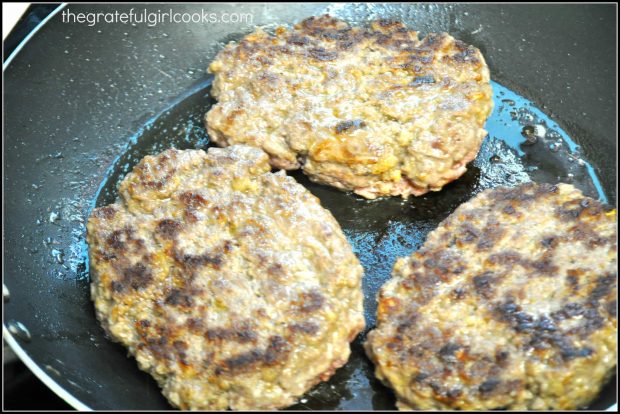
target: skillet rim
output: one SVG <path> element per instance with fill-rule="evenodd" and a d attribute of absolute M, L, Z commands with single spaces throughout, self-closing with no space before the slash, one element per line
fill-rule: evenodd
<path fill-rule="evenodd" d="M 82 402 L 72 395 L 68 390 L 63 387 L 42 369 L 28 354 L 25 350 L 13 336 L 7 327 L 3 317 L 3 338 L 9 346 L 34 375 L 58 396 L 75 409 L 81 411 L 93 411 L 93 409 Z M 62 3 L 32 29 L 30 33 L 19 43 L 3 63 L 3 73 L 7 70 L 10 64 L 26 45 L 33 36 L 47 23 L 57 14 L 69 4 L 67 3 Z M 604 410 L 607 411 L 617 411 L 617 402 Z M 2 306 L 4 307 L 4 300 Z"/>

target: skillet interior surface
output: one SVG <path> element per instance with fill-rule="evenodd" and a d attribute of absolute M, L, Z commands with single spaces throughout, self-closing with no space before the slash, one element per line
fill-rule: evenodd
<path fill-rule="evenodd" d="M 114 201 L 117 182 L 144 156 L 169 148 L 207 148 L 209 143 L 200 119 L 212 102 L 208 95 L 211 78 L 203 70 L 223 44 L 249 33 L 254 25 L 295 22 L 310 15 L 328 12 L 356 23 L 379 17 L 397 18 L 422 32 L 446 31 L 481 48 L 491 69 L 496 108 L 486 127 L 490 133 L 479 155 L 464 176 L 441 191 L 405 201 L 394 198 L 369 201 L 309 182 L 301 173 L 292 173 L 336 216 L 364 266 L 365 309 L 368 327 L 374 326 L 375 292 L 388 277 L 395 257 L 408 255 L 422 244 L 427 233 L 458 206 L 485 188 L 528 181 L 571 182 L 591 196 L 615 203 L 615 131 L 613 51 L 615 47 L 613 9 L 586 6 L 380 5 L 244 5 L 243 10 L 253 14 L 253 24 L 203 27 L 199 25 L 138 26 L 105 24 L 93 27 L 63 23 L 60 14 L 43 27 L 5 71 L 5 191 L 5 282 L 12 296 L 5 306 L 5 322 L 20 321 L 28 328 L 33 340 L 20 344 L 45 372 L 87 406 L 100 409 L 169 409 L 154 381 L 127 358 L 123 348 L 107 340 L 96 322 L 89 296 L 84 224 L 91 208 Z M 352 360 L 329 381 L 310 391 L 295 409 L 394 409 L 394 396 L 374 379 L 373 368 L 360 349 L 364 334 L 354 342 Z M 70 6 L 71 11 L 128 11 L 131 6 Z M 615 384 L 610 384 L 594 407 L 605 408 L 615 402 Z M 547 134 L 532 145 L 527 138 L 534 125 L 544 125 Z M 232 12 L 234 5 L 208 5 L 209 11 Z M 201 6 L 174 6 L 175 11 L 194 11 Z M 567 38 L 565 26 L 577 31 Z M 163 6 L 143 6 L 154 11 Z M 577 23 L 589 25 L 581 32 Z M 566 66 L 553 67 L 555 61 Z"/>

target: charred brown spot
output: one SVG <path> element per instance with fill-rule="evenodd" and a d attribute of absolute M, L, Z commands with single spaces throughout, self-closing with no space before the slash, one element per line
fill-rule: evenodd
<path fill-rule="evenodd" d="M 560 310 L 553 313 L 552 316 L 554 319 L 560 321 L 583 315 L 585 312 L 585 308 L 583 304 L 576 302 L 571 302 L 563 306 Z"/>
<path fill-rule="evenodd" d="M 127 226 L 120 230 L 116 230 L 111 233 L 106 240 L 106 245 L 110 247 L 113 251 L 121 251 L 130 249 L 134 249 L 135 251 L 139 251 L 144 249 L 144 240 L 134 237 L 135 232 L 133 228 Z"/>
<path fill-rule="evenodd" d="M 223 256 L 220 254 L 212 254 L 204 253 L 206 254 L 197 255 L 183 254 L 175 251 L 175 260 L 185 267 L 191 269 L 197 269 L 202 267 L 209 266 L 215 269 L 219 269 L 223 262 Z"/>
<path fill-rule="evenodd" d="M 160 169 L 165 167 L 170 159 L 170 158 L 165 152 L 158 157 L 155 159 L 157 159 L 157 163 Z"/>
<path fill-rule="evenodd" d="M 417 374 L 413 376 L 412 381 L 413 382 L 422 382 L 429 378 L 430 376 L 428 373 L 424 372 L 418 372 Z"/>
<path fill-rule="evenodd" d="M 457 231 L 458 236 L 457 237 L 457 243 L 466 244 L 470 243 L 478 239 L 481 235 L 480 230 L 468 223 L 464 223 Z"/>
<path fill-rule="evenodd" d="M 576 199 L 570 200 L 564 203 L 559 207 L 555 211 L 556 216 L 565 221 L 572 221 L 587 216 L 594 217 L 598 216 L 614 208 L 611 206 L 605 205 L 595 200 L 588 198 L 584 198 L 580 199 Z"/>
<path fill-rule="evenodd" d="M 437 262 L 436 261 L 433 257 L 428 257 L 430 258 L 425 259 L 423 263 L 423 266 L 427 269 L 431 269 L 436 267 L 437 266 Z"/>
<path fill-rule="evenodd" d="M 122 250 L 125 246 L 125 242 L 126 230 L 114 230 L 107 239 L 106 242 L 109 247 L 116 250 Z"/>
<path fill-rule="evenodd" d="M 530 331 L 536 327 L 533 316 L 523 311 L 521 307 L 511 300 L 505 302 L 500 304 L 496 308 L 496 312 L 499 316 L 499 320 L 507 323 L 518 332 Z"/>
<path fill-rule="evenodd" d="M 432 48 L 437 46 L 441 39 L 439 35 L 435 34 L 428 34 L 423 40 L 421 44 L 423 46 Z"/>
<path fill-rule="evenodd" d="M 313 58 L 320 61 L 331 61 L 335 60 L 338 56 L 338 53 L 335 51 L 328 51 L 325 49 L 321 47 L 316 47 L 318 48 L 313 48 L 308 50 L 308 55 Z"/>
<path fill-rule="evenodd" d="M 151 322 L 149 320 L 143 319 L 144 320 L 140 320 L 138 323 L 140 327 L 140 328 L 145 329 L 151 326 Z"/>
<path fill-rule="evenodd" d="M 449 389 L 446 393 L 446 397 L 451 400 L 454 400 L 458 398 L 463 394 L 463 390 L 460 388 L 456 387 Z"/>
<path fill-rule="evenodd" d="M 292 55 L 293 53 L 293 51 L 289 46 L 285 45 L 276 45 L 278 46 L 274 46 L 273 48 L 276 52 L 287 55 Z"/>
<path fill-rule="evenodd" d="M 274 73 L 268 72 L 263 72 L 257 76 L 257 79 L 261 81 L 266 81 L 267 83 L 271 83 L 275 85 L 278 79 L 278 78 Z M 229 116 L 231 123 L 234 118 L 235 117 L 230 117 Z"/>
<path fill-rule="evenodd" d="M 269 338 L 269 345 L 265 351 L 264 356 L 264 360 L 267 365 L 272 365 L 279 361 L 289 350 L 289 346 L 286 340 L 282 336 L 276 335 Z"/>
<path fill-rule="evenodd" d="M 117 212 L 116 208 L 110 205 L 104 207 L 98 208 L 94 210 L 93 215 L 98 218 L 106 219 L 110 219 L 114 217 Z"/>
<path fill-rule="evenodd" d="M 553 264 L 551 257 L 545 257 L 540 260 L 535 260 L 531 262 L 531 267 L 539 273 L 543 275 L 554 276 L 558 270 L 559 270 L 557 266 Z"/>
<path fill-rule="evenodd" d="M 469 45 L 462 41 L 457 39 L 454 43 L 455 48 L 461 51 L 462 51 L 468 48 Z"/>
<path fill-rule="evenodd" d="M 401 318 L 396 328 L 396 331 L 401 334 L 406 332 L 408 330 L 415 326 L 415 323 L 419 316 L 415 311 L 408 313 L 406 318 Z"/>
<path fill-rule="evenodd" d="M 219 375 L 225 373 L 235 373 L 244 371 L 261 361 L 263 357 L 263 353 L 259 350 L 252 350 L 241 354 L 224 360 L 221 365 L 216 368 L 215 373 Z"/>
<path fill-rule="evenodd" d="M 492 272 L 486 272 L 482 274 L 477 276 L 472 279 L 475 291 L 481 296 L 488 299 L 488 298 L 492 297 L 493 290 L 492 289 L 492 285 L 495 281 L 495 279 Z"/>
<path fill-rule="evenodd" d="M 122 292 L 124 289 L 123 284 L 120 282 L 116 281 L 112 281 L 110 285 L 112 291 L 118 293 Z"/>
<path fill-rule="evenodd" d="M 350 49 L 355 45 L 355 41 L 351 40 L 345 40 L 347 41 L 342 41 L 338 42 L 337 47 L 340 50 L 345 51 Z"/>
<path fill-rule="evenodd" d="M 438 355 L 441 360 L 448 364 L 455 363 L 458 361 L 457 351 L 459 351 L 464 347 L 460 345 L 455 343 L 447 343 L 438 351 Z"/>
<path fill-rule="evenodd" d="M 141 263 L 138 263 L 125 269 L 125 271 L 123 275 L 124 283 L 129 285 L 133 289 L 141 289 L 147 287 L 152 281 L 153 277 L 150 269 Z"/>
<path fill-rule="evenodd" d="M 317 17 L 312 16 L 302 21 L 298 26 L 304 29 L 304 30 L 318 34 L 327 29 L 334 28 L 338 28 L 346 25 L 345 23 L 333 17 L 328 14 L 324 14 L 324 15 Z"/>
<path fill-rule="evenodd" d="M 293 333 L 300 333 L 310 335 L 314 335 L 318 332 L 320 328 L 318 324 L 313 322 L 305 321 L 304 322 L 289 324 L 288 329 Z"/>
<path fill-rule="evenodd" d="M 500 385 L 501 381 L 498 379 L 490 379 L 485 381 L 479 386 L 479 390 L 481 394 L 488 394 L 492 392 Z"/>
<path fill-rule="evenodd" d="M 391 41 L 392 40 L 390 36 L 379 31 L 377 31 L 372 33 L 376 43 L 380 45 L 384 46 L 388 45 Z"/>
<path fill-rule="evenodd" d="M 186 222 L 191 223 L 195 223 L 197 220 L 198 222 L 199 217 L 200 216 L 196 215 L 195 211 L 189 209 L 184 212 L 184 218 Z"/>
<path fill-rule="evenodd" d="M 464 62 L 475 64 L 479 63 L 479 59 L 477 57 L 476 49 L 469 47 L 469 48 L 453 55 L 452 58 L 455 62 L 466 63 Z"/>
<path fill-rule="evenodd" d="M 276 263 L 272 265 L 270 265 L 267 269 L 267 273 L 273 276 L 279 276 L 283 274 L 284 274 L 284 268 L 280 263 Z"/>
<path fill-rule="evenodd" d="M 187 343 L 183 341 L 177 340 L 173 342 L 172 346 L 174 350 L 175 350 L 178 357 L 179 362 L 180 362 L 184 365 L 189 365 L 187 359 L 187 354 L 186 352 L 189 347 Z"/>
<path fill-rule="evenodd" d="M 171 351 L 167 336 L 165 334 L 156 338 L 150 337 L 145 338 L 145 345 L 149 350 L 157 359 L 164 360 L 171 360 Z"/>
<path fill-rule="evenodd" d="M 488 250 L 494 246 L 498 241 L 502 239 L 507 230 L 497 225 L 490 225 L 485 228 L 482 233 L 479 239 L 476 247 L 479 251 Z"/>
<path fill-rule="evenodd" d="M 164 186 L 167 181 L 166 177 L 162 177 L 162 179 L 161 180 L 153 181 L 144 181 L 143 180 L 142 185 L 147 188 L 159 190 L 163 189 Z"/>
<path fill-rule="evenodd" d="M 309 43 L 309 38 L 305 36 L 293 35 L 291 35 L 288 39 L 288 43 L 301 46 L 306 45 Z"/>
<path fill-rule="evenodd" d="M 577 358 L 582 358 L 590 356 L 593 354 L 593 350 L 587 347 L 579 348 L 572 347 L 568 346 L 568 347 L 562 349 L 561 355 L 564 360 L 571 360 Z"/>
<path fill-rule="evenodd" d="M 541 245 L 544 247 L 548 248 L 557 246 L 558 242 L 558 241 L 557 237 L 553 236 L 548 236 L 550 237 L 546 237 L 541 240 Z"/>
<path fill-rule="evenodd" d="M 117 258 L 116 254 L 110 252 L 104 251 L 100 251 L 100 257 L 102 261 L 111 261 Z"/>
<path fill-rule="evenodd" d="M 208 204 L 208 202 L 203 196 L 198 193 L 190 191 L 186 191 L 180 195 L 180 199 L 188 208 L 195 209 Z"/>
<path fill-rule="evenodd" d="M 258 336 L 255 331 L 249 328 L 241 328 L 237 329 L 231 328 L 210 328 L 205 331 L 205 338 L 211 341 L 219 341 L 226 340 L 233 341 L 241 343 L 245 343 L 252 342 L 257 340 Z"/>
<path fill-rule="evenodd" d="M 135 290 L 143 289 L 149 286 L 153 280 L 153 276 L 150 269 L 141 263 L 137 263 L 128 267 L 122 268 L 120 270 L 121 279 L 112 282 L 111 287 L 114 292 L 122 292 L 129 288 Z"/>
<path fill-rule="evenodd" d="M 188 318 L 186 322 L 186 325 L 191 332 L 198 332 L 203 330 L 204 328 L 204 322 L 202 318 Z"/>
<path fill-rule="evenodd" d="M 509 352 L 505 351 L 497 351 L 495 354 L 495 362 L 500 366 L 504 366 L 506 365 L 508 361 L 510 356 Z"/>
<path fill-rule="evenodd" d="M 514 188 L 498 188 L 489 194 L 489 200 L 497 202 L 508 202 L 508 204 L 513 205 L 513 202 L 517 202 L 523 205 L 551 193 L 557 192 L 557 187 L 545 183 L 541 184 L 528 183 Z"/>
<path fill-rule="evenodd" d="M 612 290 L 617 284 L 617 276 L 613 274 L 609 274 L 598 278 L 596 284 L 594 288 L 590 293 L 589 297 L 592 302 L 596 302 L 610 294 Z"/>
<path fill-rule="evenodd" d="M 548 315 L 542 315 L 537 318 L 525 312 L 513 302 L 508 301 L 498 306 L 497 311 L 500 315 L 500 320 L 506 322 L 519 333 L 527 335 L 524 344 L 525 348 L 530 348 L 543 350 L 553 348 L 557 350 L 557 356 L 566 361 L 576 358 L 591 356 L 592 352 L 591 348 L 575 346 L 572 336 L 577 335 L 582 338 L 587 338 L 591 332 L 602 327 L 603 321 L 598 311 L 590 305 L 583 305 L 579 303 L 571 303 L 566 305 L 560 310 Z M 576 327 L 571 328 L 570 336 L 560 329 L 558 323 L 569 318 L 580 318 L 580 324 Z"/>
<path fill-rule="evenodd" d="M 431 142 L 431 147 L 435 149 L 443 149 L 444 147 L 444 146 L 441 140 L 438 139 Z"/>
<path fill-rule="evenodd" d="M 511 215 L 515 213 L 515 208 L 511 205 L 507 205 L 501 210 L 506 214 Z"/>
<path fill-rule="evenodd" d="M 614 318 L 617 318 L 617 299 L 615 299 L 613 300 L 608 302 L 606 306 L 605 305 L 605 309 L 610 316 Z"/>
<path fill-rule="evenodd" d="M 272 60 L 264 56 L 259 56 L 255 58 L 257 61 L 264 65 L 268 65 L 272 64 Z"/>
<path fill-rule="evenodd" d="M 156 229 L 156 233 L 160 235 L 166 239 L 171 239 L 175 238 L 181 227 L 181 225 L 178 221 L 170 219 L 162 219 L 157 225 Z"/>
<path fill-rule="evenodd" d="M 553 314 L 554 320 L 561 320 L 573 318 L 578 318 L 581 323 L 576 327 L 570 332 L 583 338 L 587 338 L 591 333 L 603 326 L 604 320 L 599 311 L 599 307 L 603 304 L 599 302 L 591 302 L 586 304 L 576 303 L 570 303 L 562 307 L 561 310 Z"/>
<path fill-rule="evenodd" d="M 429 380 L 431 381 L 427 381 L 428 386 L 432 389 L 433 392 L 435 397 L 439 400 L 443 400 L 444 401 L 450 399 L 447 394 L 452 392 L 452 389 L 445 386 L 434 380 Z"/>
<path fill-rule="evenodd" d="M 328 30 L 330 31 L 325 31 L 321 33 L 320 32 L 320 37 L 327 40 L 341 40 L 347 38 L 347 34 L 346 33 L 342 33 L 338 31 L 334 31 Z"/>
<path fill-rule="evenodd" d="M 506 266 L 509 266 L 517 264 L 524 265 L 525 261 L 520 253 L 513 251 L 504 251 L 506 252 L 497 253 L 490 255 L 487 261 L 492 264 L 498 264 Z"/>
<path fill-rule="evenodd" d="M 572 269 L 567 272 L 567 274 L 566 281 L 571 291 L 574 293 L 578 292 L 579 286 L 579 279 L 577 275 L 571 272 Z"/>
<path fill-rule="evenodd" d="M 452 293 L 452 297 L 456 300 L 460 300 L 464 298 L 466 296 L 467 292 L 467 290 L 461 287 L 454 289 Z"/>
<path fill-rule="evenodd" d="M 300 311 L 306 313 L 314 312 L 320 309 L 323 305 L 325 301 L 324 296 L 319 293 L 320 292 L 313 291 L 301 294 L 301 300 Z"/>
<path fill-rule="evenodd" d="M 389 350 L 393 352 L 402 352 L 404 346 L 402 341 L 403 339 L 402 335 L 397 335 L 389 339 L 386 346 Z"/>
<path fill-rule="evenodd" d="M 193 300 L 191 296 L 186 292 L 182 291 L 178 289 L 172 289 L 165 299 L 165 304 L 176 306 L 189 307 L 193 306 Z"/>
<path fill-rule="evenodd" d="M 395 20 L 387 19 L 378 19 L 377 22 L 378 25 L 383 28 L 392 28 L 401 27 L 402 25 L 403 24 Z"/>
<path fill-rule="evenodd" d="M 263 350 L 255 349 L 224 360 L 220 364 L 214 372 L 219 375 L 224 374 L 234 374 L 242 372 L 246 372 L 254 366 L 259 365 L 272 366 L 282 361 L 290 350 L 290 346 L 283 337 L 276 335 L 269 338 L 269 345 Z"/>

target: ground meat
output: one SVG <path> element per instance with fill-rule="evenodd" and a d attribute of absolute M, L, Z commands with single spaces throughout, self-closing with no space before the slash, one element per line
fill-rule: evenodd
<path fill-rule="evenodd" d="M 489 70 L 480 51 L 446 34 L 430 34 L 421 40 L 416 32 L 397 22 L 382 20 L 371 23 L 369 27 L 351 27 L 342 21 L 326 16 L 308 18 L 290 29 L 279 27 L 272 36 L 260 29 L 223 49 L 208 68 L 215 76 L 212 93 L 218 101 L 204 117 L 211 140 L 222 146 L 242 143 L 262 148 L 268 153 L 273 166 L 290 170 L 301 168 L 312 180 L 356 193 L 367 198 L 391 195 L 410 196 L 438 190 L 465 172 L 467 163 L 474 159 L 486 134 L 483 126 L 493 107 Z"/>
<path fill-rule="evenodd" d="M 95 209 L 88 222 L 88 236 L 92 280 L 91 289 L 98 319 L 111 338 L 127 347 L 142 369 L 153 375 L 171 404 L 183 409 L 273 409 L 290 405 L 315 384 L 328 378 L 347 361 L 350 353 L 349 343 L 364 327 L 361 284 L 362 268 L 333 216 L 305 189 L 283 173 L 271 173 L 267 155 L 259 149 L 245 146 L 233 146 L 225 149 L 211 148 L 207 154 L 201 150 L 168 150 L 158 155 L 145 157 L 120 184 L 120 197 L 114 204 Z"/>
<path fill-rule="evenodd" d="M 376 375 L 396 392 L 399 409 L 451 409 L 484 410 L 501 408 L 515 410 L 544 409 L 573 409 L 586 406 L 597 394 L 614 371 L 617 359 L 617 250 L 616 211 L 584 196 L 572 186 L 527 184 L 516 188 L 488 190 L 461 206 L 432 233 L 419 251 L 397 261 L 392 279 L 380 290 L 377 327 L 369 334 L 365 347 L 376 368 Z"/>

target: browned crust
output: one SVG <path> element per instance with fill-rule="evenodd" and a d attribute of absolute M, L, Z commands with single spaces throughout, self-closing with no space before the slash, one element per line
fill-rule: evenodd
<path fill-rule="evenodd" d="M 98 318 L 110 337 L 128 347 L 142 368 L 153 375 L 172 404 L 185 409 L 271 409 L 290 405 L 313 385 L 326 379 L 349 358 L 349 342 L 363 329 L 361 282 L 362 269 L 335 220 L 309 192 L 284 174 L 271 174 L 266 154 L 255 148 L 234 146 L 224 149 L 169 151 L 143 159 L 119 186 L 120 199 L 113 205 L 95 209 L 88 222 L 88 238 L 92 280 L 92 294 Z"/>
<path fill-rule="evenodd" d="M 533 184 L 489 190 L 462 205 L 433 232 L 419 251 L 396 263 L 392 280 L 383 287 L 379 296 L 378 327 L 368 335 L 365 350 L 376 365 L 379 378 L 395 389 L 402 407 L 429 409 L 572 409 L 583 407 L 596 396 L 616 364 L 617 235 L 614 209 L 584 196 L 570 185 Z"/>
<path fill-rule="evenodd" d="M 273 36 L 259 30 L 222 49 L 209 69 L 216 74 L 212 94 L 219 100 L 204 118 L 212 141 L 223 147 L 237 142 L 259 147 L 268 152 L 272 166 L 285 169 L 302 169 L 314 181 L 353 191 L 367 198 L 389 195 L 421 195 L 429 191 L 436 191 L 465 172 L 467 163 L 474 159 L 486 133 L 482 127 L 493 106 L 488 69 L 479 50 L 444 33 L 430 34 L 420 41 L 416 31 L 407 29 L 401 22 L 382 20 L 373 22 L 367 27 L 351 27 L 343 21 L 326 15 L 307 19 L 290 29 L 278 28 Z M 413 103 L 400 110 L 399 103 L 410 98 Z M 339 106 L 341 100 L 350 106 Z M 419 106 L 419 114 L 412 109 Z"/>

